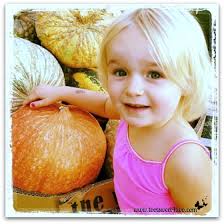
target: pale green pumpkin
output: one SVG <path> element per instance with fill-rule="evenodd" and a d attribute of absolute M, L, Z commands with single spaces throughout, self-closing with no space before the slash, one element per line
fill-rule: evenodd
<path fill-rule="evenodd" d="M 65 85 L 64 75 L 62 70 L 59 64 L 52 54 L 42 47 L 27 40 L 19 38 L 14 38 L 13 47 L 13 65 L 11 70 L 12 92 L 12 112 L 18 109 L 22 104 L 25 98 L 29 95 L 33 88 L 41 84 L 45 84 L 55 86 L 61 86 Z"/>

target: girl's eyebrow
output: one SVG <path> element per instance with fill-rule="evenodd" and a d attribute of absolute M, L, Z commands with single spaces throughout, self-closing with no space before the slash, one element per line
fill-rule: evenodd
<path fill-rule="evenodd" d="M 156 63 L 151 61 L 147 61 L 143 60 L 143 64 L 148 67 L 149 66 L 156 69 L 159 68 L 160 70 L 160 66 Z M 118 65 L 120 65 L 120 62 L 118 60 L 114 59 L 110 59 L 108 63 L 108 66 L 112 64 L 113 66 L 113 64 Z"/>
<path fill-rule="evenodd" d="M 108 65 L 111 64 L 119 64 L 117 60 L 113 59 L 111 59 L 110 61 L 109 59 Z"/>
<path fill-rule="evenodd" d="M 145 64 L 151 66 L 158 67 L 158 64 L 154 62 L 149 61 L 145 61 Z"/>

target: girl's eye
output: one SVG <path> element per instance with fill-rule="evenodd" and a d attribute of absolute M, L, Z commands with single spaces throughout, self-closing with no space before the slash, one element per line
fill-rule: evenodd
<path fill-rule="evenodd" d="M 115 70 L 117 71 L 113 72 L 114 75 L 120 77 L 125 76 L 128 74 L 123 70 Z"/>
<path fill-rule="evenodd" d="M 147 75 L 148 78 L 157 79 L 161 78 L 161 77 L 160 73 L 159 73 L 155 71 L 150 71 Z"/>

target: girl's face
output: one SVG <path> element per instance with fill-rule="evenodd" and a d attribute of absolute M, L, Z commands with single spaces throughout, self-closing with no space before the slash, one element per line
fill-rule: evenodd
<path fill-rule="evenodd" d="M 154 60 L 154 53 L 142 31 L 134 24 L 133 24 L 123 30 L 116 36 L 112 39 L 108 45 L 107 50 L 108 78 L 108 91 L 112 101 L 118 111 L 119 111 L 121 118 L 133 126 L 140 127 L 153 126 L 157 127 L 163 125 L 172 118 L 178 106 L 181 95 L 181 90 L 176 84 L 166 78 L 161 69 L 157 65 Z"/>

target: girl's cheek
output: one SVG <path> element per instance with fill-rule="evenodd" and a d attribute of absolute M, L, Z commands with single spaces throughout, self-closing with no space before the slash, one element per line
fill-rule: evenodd
<path fill-rule="evenodd" d="M 108 91 L 109 95 L 117 95 L 120 91 L 119 92 L 120 88 L 120 85 L 116 82 L 114 80 L 112 81 L 108 84 Z"/>

